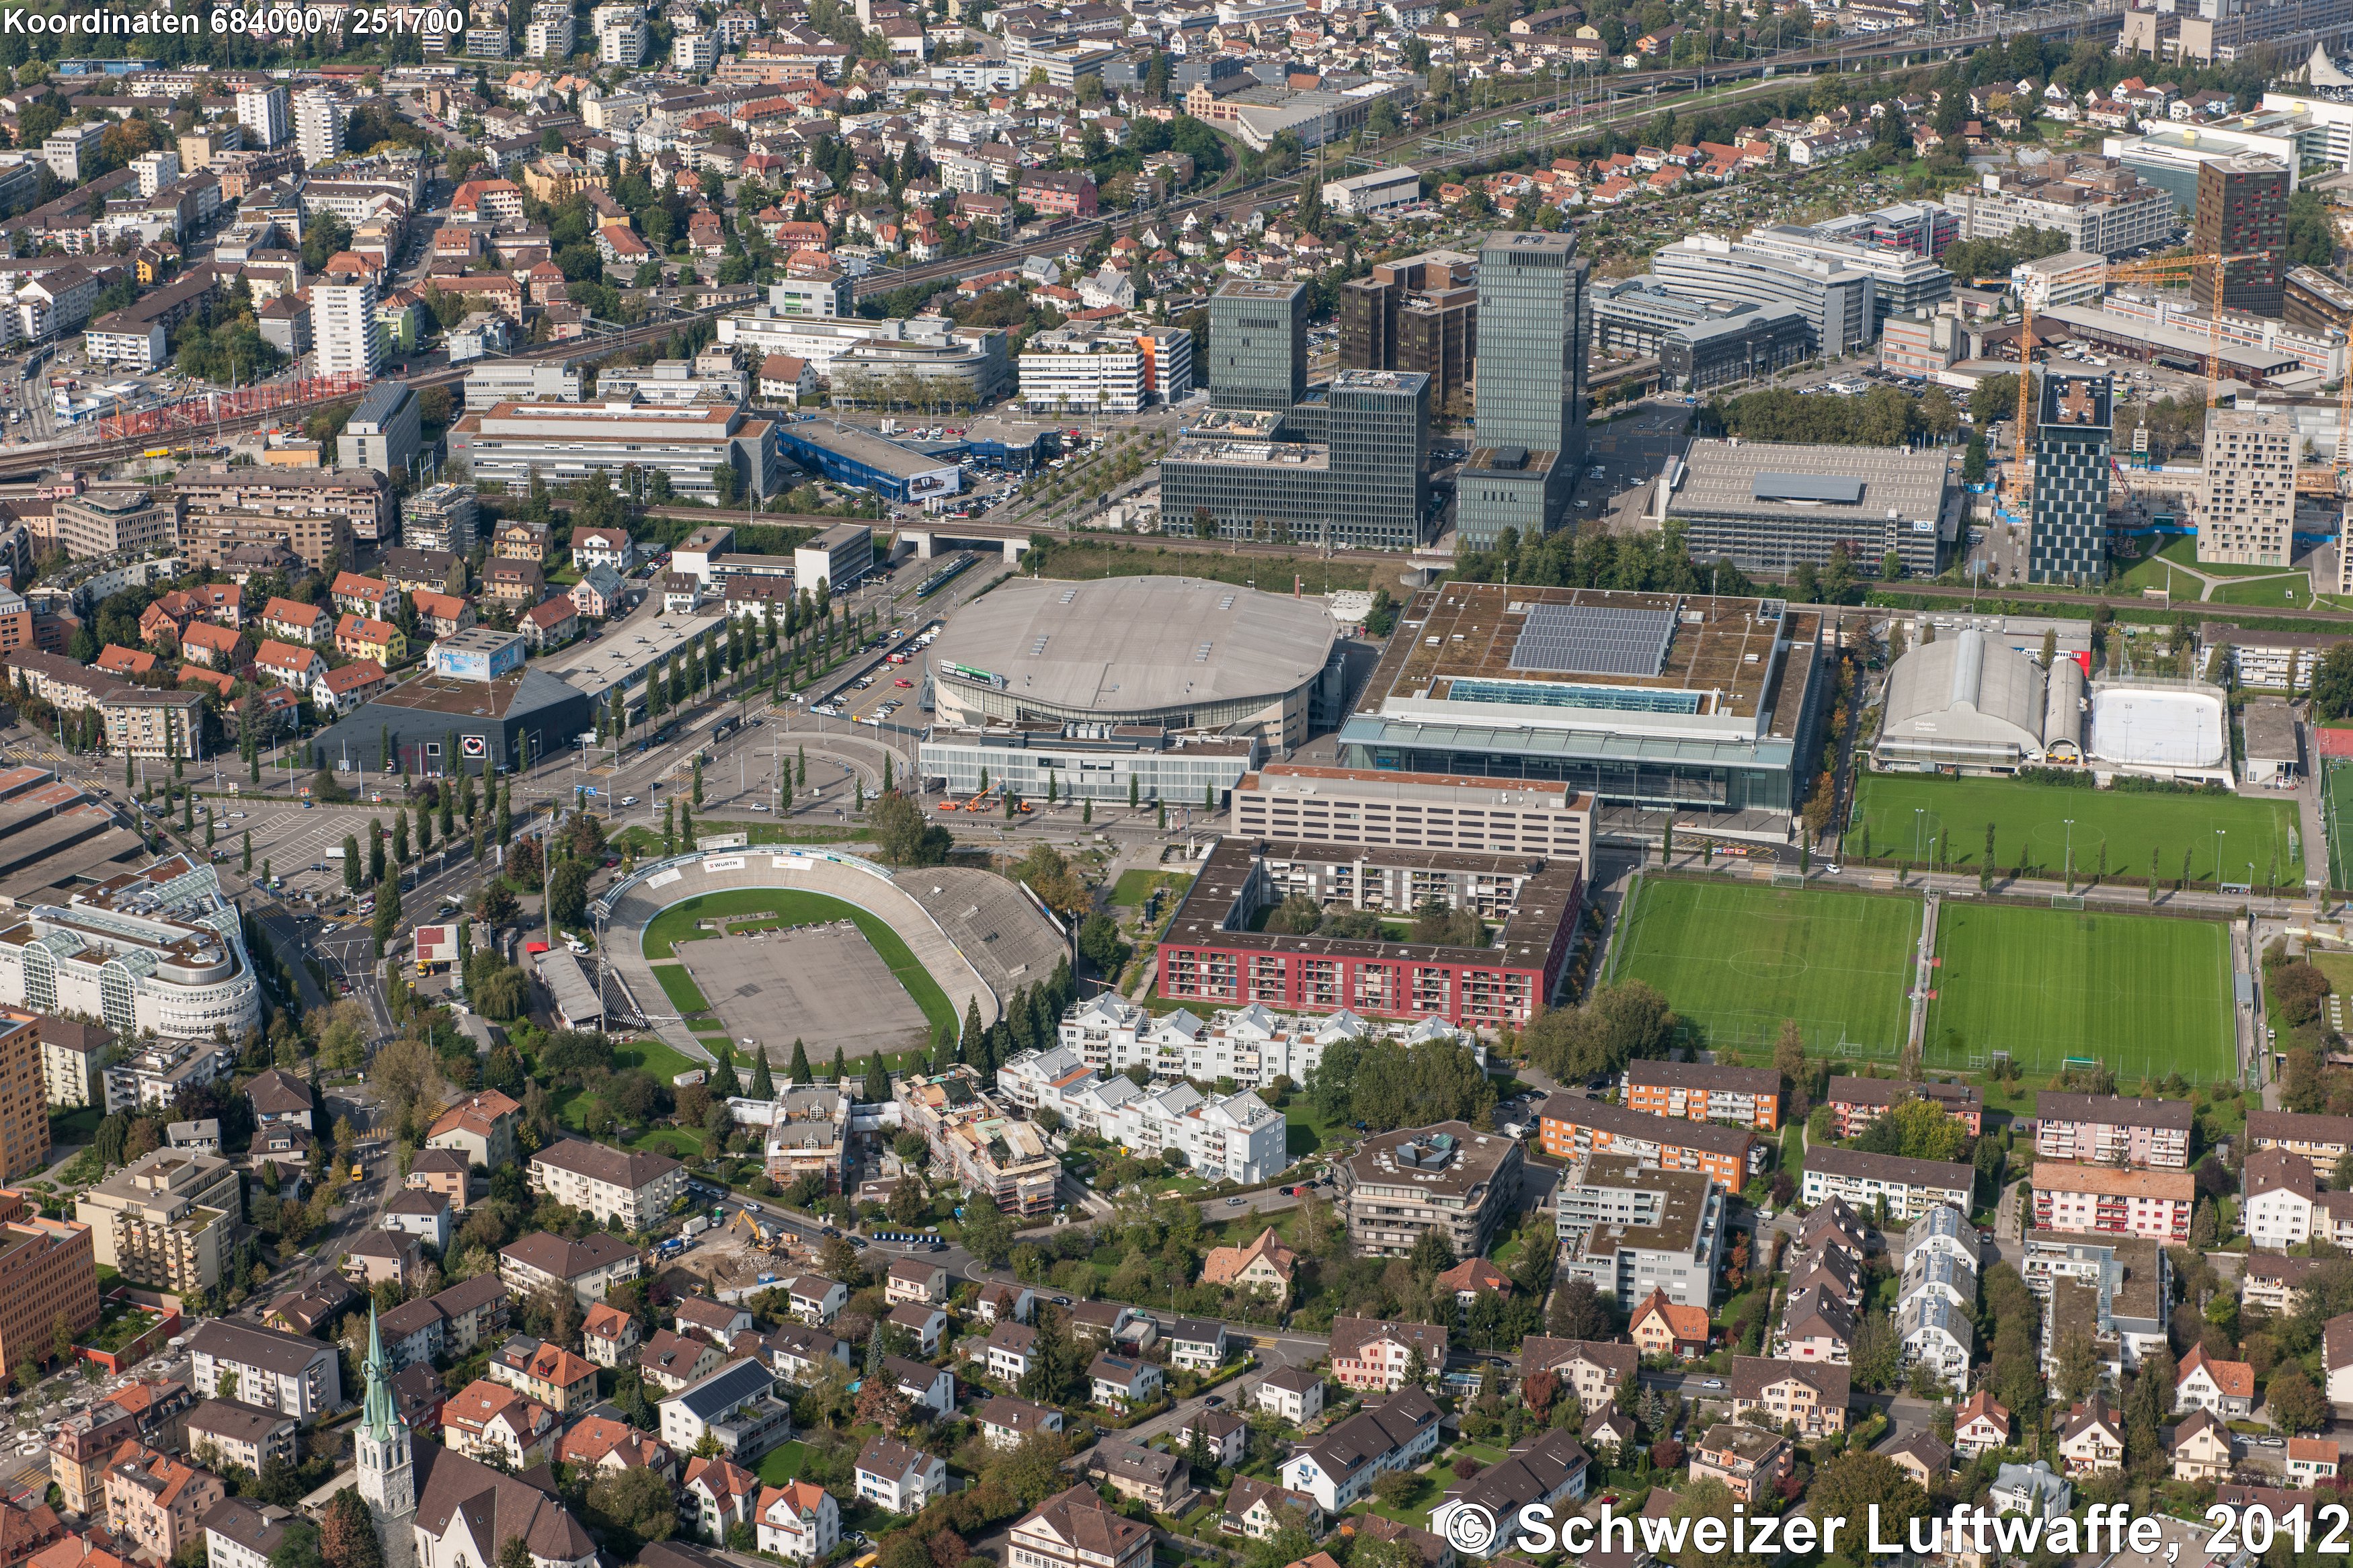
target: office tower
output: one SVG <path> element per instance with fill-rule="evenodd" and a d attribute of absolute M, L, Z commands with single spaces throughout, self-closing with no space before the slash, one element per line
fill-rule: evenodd
<path fill-rule="evenodd" d="M 2047 371 L 2042 382 L 2033 475 L 2029 547 L 2029 581 L 2040 583 L 2094 583 L 2105 575 L 2105 545 L 2113 417 L 2111 382 L 2105 375 L 2072 375 Z"/>
<path fill-rule="evenodd" d="M 1306 393 L 1306 324 L 1310 293 L 1305 283 L 1232 279 L 1223 283 L 1210 298 L 1209 379 L 1212 405 L 1220 409 L 1254 411 L 1287 416 Z"/>
<path fill-rule="evenodd" d="M 1426 373 L 1345 370 L 1335 378 L 1330 392 L 1330 490 L 1324 543 L 1375 548 L 1419 543 L 1428 499 L 1428 434 L 1434 382 Z"/>
<path fill-rule="evenodd" d="M 2221 307 L 2276 319 L 2283 315 L 2289 172 L 2282 162 L 2262 154 L 2240 153 L 2200 164 L 2192 233 L 2195 254 L 2250 258 L 2221 267 Z M 2201 267 L 2192 272 L 2192 299 L 2201 312 L 2215 308 L 2214 267 Z"/>
<path fill-rule="evenodd" d="M 1345 283 L 1339 289 L 1340 364 L 1348 368 L 1419 372 L 1431 376 L 1433 401 L 1441 407 L 1466 389 L 1472 374 L 1477 303 L 1476 258 L 1457 252 L 1435 251 L 1375 267 L 1368 278 Z"/>
<path fill-rule="evenodd" d="M 315 169 L 333 162 L 343 154 L 349 111 L 345 103 L 322 89 L 304 92 L 294 100 L 294 132 L 298 149 L 307 168 Z"/>
<path fill-rule="evenodd" d="M 311 293 L 318 373 L 330 375 L 348 372 L 373 377 L 379 373 L 381 361 L 375 312 L 376 290 L 374 282 L 363 277 L 353 282 L 314 285 Z"/>
<path fill-rule="evenodd" d="M 1577 255 L 1573 235 L 1504 230 L 1488 236 L 1480 252 L 1476 446 L 1461 471 L 1458 486 L 1458 542 L 1461 549 L 1489 548 L 1507 527 L 1532 537 L 1558 527 L 1583 450 L 1585 370 L 1590 332 L 1589 264 Z"/>
<path fill-rule="evenodd" d="M 249 145 L 266 149 L 280 145 L 289 135 L 289 96 L 284 87 L 273 86 L 265 89 L 240 90 L 236 98 L 237 123 L 244 128 Z"/>
<path fill-rule="evenodd" d="M 2290 410 L 2246 404 L 2237 408 L 2210 410 L 2204 446 L 2204 486 L 2198 522 L 2196 554 L 2200 563 L 2286 567 L 2291 562 L 2298 444 Z"/>

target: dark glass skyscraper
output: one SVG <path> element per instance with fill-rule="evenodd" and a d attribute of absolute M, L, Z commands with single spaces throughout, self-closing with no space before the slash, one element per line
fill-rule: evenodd
<path fill-rule="evenodd" d="M 2033 475 L 2028 577 L 2035 583 L 2098 582 L 2105 573 L 2105 529 L 2113 429 L 2112 383 L 2105 375 L 2073 376 L 2046 372 L 2042 380 Z"/>
<path fill-rule="evenodd" d="M 2192 229 L 2195 254 L 2248 258 L 2221 267 L 2221 305 L 2267 318 L 2281 318 L 2284 310 L 2289 171 L 2283 162 L 2263 154 L 2241 153 L 2200 163 Z M 2214 308 L 2215 267 L 2202 266 L 2192 270 L 2192 301 L 2200 311 Z"/>
<path fill-rule="evenodd" d="M 1208 375 L 1214 407 L 1287 415 L 1306 393 L 1308 289 L 1304 283 L 1233 279 L 1222 284 L 1211 297 Z"/>
<path fill-rule="evenodd" d="M 1585 372 L 1590 333 L 1589 265 L 1577 255 L 1573 235 L 1506 230 L 1490 235 L 1481 248 L 1477 330 L 1475 444 L 1458 481 L 1457 529 L 1460 548 L 1486 548 L 1508 527 L 1530 536 L 1557 529 L 1583 452 Z"/>

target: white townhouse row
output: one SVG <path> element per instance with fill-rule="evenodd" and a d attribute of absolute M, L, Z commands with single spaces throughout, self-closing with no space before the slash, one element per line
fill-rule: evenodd
<path fill-rule="evenodd" d="M 1101 1077 L 1073 1051 L 1060 1047 L 1048 1052 L 1024 1051 L 998 1068 L 998 1085 L 1032 1115 L 1050 1109 L 1072 1130 L 1092 1133 L 1144 1157 L 1173 1148 L 1182 1151 L 1192 1169 L 1208 1178 L 1251 1184 L 1269 1180 L 1289 1167 L 1285 1119 L 1248 1089 L 1229 1096 L 1206 1095 L 1187 1082 L 1157 1083 L 1146 1088 L 1124 1076 Z"/>
<path fill-rule="evenodd" d="M 1391 1037 L 1409 1044 L 1433 1039 L 1460 1040 L 1472 1046 L 1484 1066 L 1485 1047 L 1434 1016 L 1415 1023 L 1373 1022 L 1345 1009 L 1322 1017 L 1281 1015 L 1259 1004 L 1212 1013 L 1207 1021 L 1184 1009 L 1156 1018 L 1141 1006 L 1109 994 L 1068 1007 L 1058 1029 L 1058 1045 L 1077 1054 L 1084 1066 L 1106 1077 L 1141 1065 L 1155 1077 L 1212 1081 L 1226 1077 L 1249 1089 L 1263 1088 L 1281 1076 L 1301 1084 L 1319 1064 L 1325 1047 L 1337 1042 Z"/>
<path fill-rule="evenodd" d="M 1952 1205 L 1940 1204 L 1928 1209 L 1908 1227 L 1896 1314 L 1906 1365 L 1926 1363 L 1957 1387 L 1965 1381 L 1974 1351 L 1974 1327 L 1971 1316 L 1978 1298 L 1979 1261 L 1974 1233 L 1965 1215 Z"/>

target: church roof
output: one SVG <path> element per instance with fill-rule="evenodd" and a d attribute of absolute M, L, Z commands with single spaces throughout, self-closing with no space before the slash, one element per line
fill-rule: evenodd
<path fill-rule="evenodd" d="M 595 1557 L 597 1549 L 583 1526 L 554 1498 L 522 1480 L 427 1441 L 416 1444 L 415 1463 L 419 1475 L 416 1527 L 438 1539 L 459 1521 L 479 1546 L 522 1537 L 533 1556 L 543 1561 L 576 1563 Z"/>

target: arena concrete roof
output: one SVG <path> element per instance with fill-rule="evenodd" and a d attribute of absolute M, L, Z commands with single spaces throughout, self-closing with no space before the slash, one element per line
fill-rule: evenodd
<path fill-rule="evenodd" d="M 1945 451 L 1703 439 L 1693 442 L 1668 510 L 1670 517 L 1696 514 L 1748 518 L 1831 517 L 1866 525 L 1873 537 L 1892 515 L 1906 521 L 1940 519 L 1951 482 Z M 1838 494 L 1803 495 L 1784 481 L 1792 477 L 1847 481 L 1850 489 Z"/>
<path fill-rule="evenodd" d="M 949 668 L 982 672 L 980 679 L 1019 700 L 1104 716 L 1286 694 L 1308 683 L 1324 668 L 1336 637 L 1336 626 L 1321 605 L 1212 581 L 1141 575 L 1082 582 L 1034 580 L 1008 582 L 953 616 L 930 654 L 934 678 L 956 684 L 976 684 Z"/>

